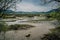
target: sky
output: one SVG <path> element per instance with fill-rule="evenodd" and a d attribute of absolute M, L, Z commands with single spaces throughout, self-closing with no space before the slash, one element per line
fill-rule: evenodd
<path fill-rule="evenodd" d="M 49 11 L 53 9 L 57 9 L 59 6 L 58 7 L 58 2 L 54 1 L 50 2 L 48 2 L 52 0 L 46 0 L 46 4 L 44 1 L 45 0 L 22 0 L 21 2 L 18 0 L 18 2 L 16 4 L 16 10 L 14 8 L 10 8 L 10 10 L 17 11 L 21 11 L 28 12 L 45 12 Z"/>

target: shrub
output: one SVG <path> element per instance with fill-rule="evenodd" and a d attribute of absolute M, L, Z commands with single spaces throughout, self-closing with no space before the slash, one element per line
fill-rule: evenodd
<path fill-rule="evenodd" d="M 33 27 L 35 26 L 24 24 L 16 24 L 14 25 L 10 25 L 9 28 L 11 30 L 15 30 L 26 29 Z"/>

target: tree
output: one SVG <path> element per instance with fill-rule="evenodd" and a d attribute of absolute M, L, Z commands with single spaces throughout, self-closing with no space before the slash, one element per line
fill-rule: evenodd
<path fill-rule="evenodd" d="M 4 11 L 10 7 L 11 5 L 12 7 L 12 4 L 16 1 L 12 0 L 0 0 L 0 12 Z"/>
<path fill-rule="evenodd" d="M 2 17 L 4 15 L 3 12 L 13 6 L 16 6 L 14 4 L 18 1 L 16 0 L 0 0 L 0 13 Z M 21 1 L 23 0 L 19 0 Z"/>
<path fill-rule="evenodd" d="M 12 6 L 16 6 L 14 4 L 18 1 L 16 0 L 0 0 L 0 12 L 6 10 Z M 19 0 L 21 1 L 23 0 Z"/>

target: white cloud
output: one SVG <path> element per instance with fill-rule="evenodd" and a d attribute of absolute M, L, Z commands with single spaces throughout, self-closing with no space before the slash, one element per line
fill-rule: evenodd
<path fill-rule="evenodd" d="M 32 11 L 36 11 L 36 12 L 45 12 L 57 8 L 56 6 L 58 5 L 53 2 L 45 6 L 38 5 L 38 6 L 31 3 L 22 2 L 16 5 L 16 11 L 25 11 L 25 12 L 32 12 Z M 11 10 L 13 10 L 14 11 L 14 9 L 12 7 Z M 55 4 L 55 5 L 54 4 Z M 54 5 L 54 6 L 53 5 Z M 53 7 L 52 7 L 53 6 Z"/>
<path fill-rule="evenodd" d="M 37 6 L 32 4 L 24 3 L 20 3 L 22 4 L 17 4 L 16 7 L 17 10 L 15 11 L 26 11 L 24 12 L 30 11 L 28 12 L 35 11 L 40 12 L 44 11 L 48 11 L 46 9 L 48 8 L 43 6 Z M 14 10 L 14 9 L 13 8 L 13 10 Z"/>

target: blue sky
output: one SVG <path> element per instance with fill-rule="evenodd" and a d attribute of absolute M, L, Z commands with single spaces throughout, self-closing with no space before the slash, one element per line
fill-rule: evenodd
<path fill-rule="evenodd" d="M 55 9 L 59 7 L 58 4 L 58 2 L 52 1 L 51 3 L 47 3 L 51 0 L 46 0 L 46 4 L 45 5 L 44 0 L 22 0 L 22 2 L 18 1 L 18 3 L 16 5 L 16 10 L 13 8 L 9 8 L 14 11 L 19 11 L 30 12 L 34 12 L 32 11 L 37 12 L 46 12 L 50 10 Z"/>

